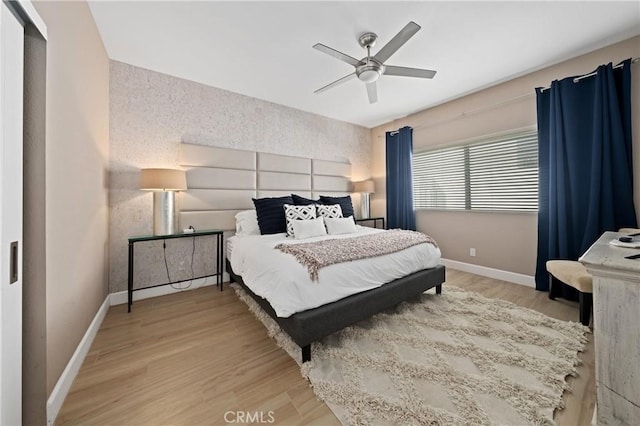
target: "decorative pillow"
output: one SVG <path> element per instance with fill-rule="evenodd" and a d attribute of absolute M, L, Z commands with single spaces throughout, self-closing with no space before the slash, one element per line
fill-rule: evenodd
<path fill-rule="evenodd" d="M 286 204 L 284 206 L 285 213 L 287 237 L 295 237 L 294 221 L 295 222 L 303 220 L 304 221 L 316 218 L 316 210 L 314 205 L 302 205 L 298 206 L 294 205 Z"/>
<path fill-rule="evenodd" d="M 257 218 L 261 234 L 264 235 L 268 234 L 285 233 L 286 231 L 286 223 L 284 209 L 284 204 L 293 204 L 293 199 L 289 196 L 285 196 L 283 197 L 264 198 L 256 199 L 252 199 L 256 208 Z"/>
<path fill-rule="evenodd" d="M 291 194 L 291 196 L 293 200 L 293 204 L 298 205 L 303 205 L 320 204 L 320 200 L 314 200 L 303 197 L 296 194 Z"/>
<path fill-rule="evenodd" d="M 315 219 L 305 220 L 293 220 L 293 226 L 296 239 L 304 239 L 313 237 L 322 236 L 327 234 L 322 217 L 319 217 Z"/>
<path fill-rule="evenodd" d="M 357 232 L 356 226 L 353 218 L 351 216 L 344 218 L 324 218 L 327 231 L 328 235 L 348 234 Z"/>
<path fill-rule="evenodd" d="M 343 217 L 354 216 L 354 210 L 352 205 L 352 201 L 350 196 L 338 197 L 320 196 L 320 203 L 328 205 L 336 204 L 340 204 L 342 212 Z"/>
<path fill-rule="evenodd" d="M 256 210 L 248 210 L 239 212 L 235 215 L 236 223 L 236 235 L 241 236 L 256 235 L 260 235 L 260 229 L 258 223 Z"/>
<path fill-rule="evenodd" d="M 339 218 L 343 217 L 343 213 L 340 204 L 328 205 L 323 205 L 319 204 L 314 206 L 317 210 L 317 217 Z"/>

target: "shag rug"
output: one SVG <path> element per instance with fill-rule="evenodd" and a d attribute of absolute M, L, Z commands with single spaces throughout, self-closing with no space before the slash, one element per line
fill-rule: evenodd
<path fill-rule="evenodd" d="M 585 348 L 589 329 L 578 323 L 561 321 L 502 300 L 491 299 L 450 286 L 443 286 L 442 295 L 426 293 L 415 299 L 334 334 L 312 345 L 312 360 L 300 366 L 302 375 L 309 380 L 316 395 L 328 405 L 344 425 L 553 425 L 553 409 L 565 407 L 561 394 L 568 386 L 565 377 L 578 374 L 575 367 L 581 363 L 577 353 Z M 233 284 L 234 290 L 266 327 L 270 336 L 300 364 L 300 349 L 240 286 Z"/>

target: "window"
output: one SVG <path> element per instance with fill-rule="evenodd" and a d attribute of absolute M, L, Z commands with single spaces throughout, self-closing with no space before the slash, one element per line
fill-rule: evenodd
<path fill-rule="evenodd" d="M 413 157 L 413 178 L 414 208 L 419 209 L 441 209 L 490 211 L 494 210 L 509 211 L 538 211 L 538 175 L 537 132 L 531 130 L 497 138 L 487 139 L 463 145 L 415 153 Z"/>

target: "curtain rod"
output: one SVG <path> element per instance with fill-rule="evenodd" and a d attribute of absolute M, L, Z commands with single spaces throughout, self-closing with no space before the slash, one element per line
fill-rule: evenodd
<path fill-rule="evenodd" d="M 589 77 L 597 75 L 597 71 L 595 71 L 590 73 L 576 77 L 573 80 L 574 84 L 581 80 Z M 635 64 L 640 62 L 640 57 L 638 57 L 631 60 L 631 64 Z M 613 69 L 615 69 L 620 68 L 624 66 L 624 62 L 619 64 L 613 67 Z M 550 85 L 549 87 L 545 87 L 539 90 L 542 92 L 546 90 L 550 89 Z"/>
<path fill-rule="evenodd" d="M 532 92 L 520 95 L 519 95 L 497 103 L 466 111 L 464 111 L 451 117 L 446 118 L 441 120 L 430 123 L 426 123 L 413 127 L 414 130 L 418 129 L 431 127 L 455 120 L 459 118 L 468 116 L 509 104 L 524 98 L 530 97 L 535 95 L 535 92 Z M 389 131 L 392 135 L 396 134 L 400 130 L 398 128 L 397 130 Z M 386 131 L 385 134 L 376 136 L 379 138 L 385 137 Z"/>
<path fill-rule="evenodd" d="M 491 109 L 508 104 L 521 99 L 535 95 L 535 91 L 533 92 L 517 96 L 495 104 L 474 109 L 469 111 L 465 111 L 452 117 L 431 123 L 421 125 L 414 127 L 414 130 L 427 127 L 431 127 L 455 120 L 461 117 L 472 115 L 476 113 Z M 587 77 L 592 76 L 597 74 L 597 72 L 594 72 L 574 78 L 574 82 Z M 640 57 L 632 59 L 631 63 L 633 64 L 640 63 Z M 396 134 L 400 129 L 390 131 L 391 135 Z M 623 67 L 624 62 L 613 67 L 614 68 Z M 379 138 L 385 137 L 386 131 L 385 134 L 376 136 Z M 547 90 L 551 87 L 546 87 L 541 89 L 541 91 Z"/>

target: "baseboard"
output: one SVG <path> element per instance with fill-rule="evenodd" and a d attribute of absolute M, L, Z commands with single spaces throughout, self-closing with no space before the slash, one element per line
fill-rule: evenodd
<path fill-rule="evenodd" d="M 107 295 L 76 349 L 57 382 L 47 401 L 47 425 L 53 425 L 74 380 L 79 371 L 104 318 L 108 311 L 110 304 L 110 295 Z"/>
<path fill-rule="evenodd" d="M 175 284 L 162 286 L 139 290 L 133 292 L 133 299 L 134 301 L 176 293 L 189 290 L 193 290 L 202 287 L 215 285 L 216 281 L 215 277 L 209 277 L 192 280 L 189 286 L 189 281 Z M 128 291 L 121 291 L 110 294 L 110 305 L 113 306 L 127 303 L 128 299 Z M 223 277 L 223 281 L 228 282 L 229 280 L 228 275 L 225 273 Z"/>
<path fill-rule="evenodd" d="M 535 288 L 535 277 L 522 274 L 487 267 L 483 266 L 446 259 L 441 259 L 441 263 L 447 267 L 465 272 L 472 273 L 478 275 L 505 281 L 525 286 Z"/>

